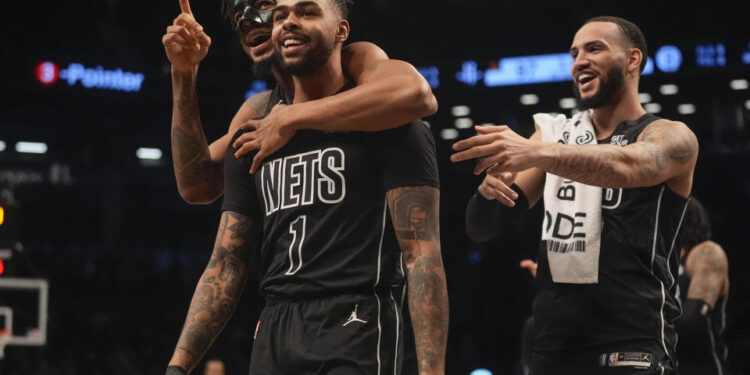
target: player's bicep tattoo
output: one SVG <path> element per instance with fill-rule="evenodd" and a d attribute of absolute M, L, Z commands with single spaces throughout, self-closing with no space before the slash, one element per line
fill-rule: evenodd
<path fill-rule="evenodd" d="M 396 188 L 388 191 L 387 196 L 396 234 L 399 241 L 422 241 L 439 242 L 439 190 L 433 187 L 424 186 L 406 187 Z"/>
<path fill-rule="evenodd" d="M 672 165 L 676 164 L 678 168 L 687 164 L 693 160 L 698 151 L 698 144 L 695 135 L 688 129 L 683 129 L 677 128 L 673 125 L 665 123 L 653 123 L 646 128 L 643 133 L 641 142 L 635 143 L 640 146 L 644 155 L 644 163 L 640 163 L 642 176 L 646 178 L 653 178 L 658 176 L 665 171 Z"/>

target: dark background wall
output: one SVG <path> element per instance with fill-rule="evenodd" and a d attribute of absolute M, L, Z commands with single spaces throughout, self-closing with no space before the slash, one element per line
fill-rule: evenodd
<path fill-rule="evenodd" d="M 193 288 L 209 256 L 219 217 L 218 205 L 189 206 L 177 195 L 170 158 L 169 135 L 171 100 L 169 68 L 160 40 L 166 27 L 178 13 L 178 1 L 115 0 L 7 1 L 0 3 L 0 46 L 2 74 L 0 81 L 0 138 L 7 146 L 0 154 L 0 204 L 6 207 L 6 222 L 0 229 L 0 248 L 23 245 L 5 265 L 5 276 L 38 277 L 50 279 L 49 344 L 40 348 L 9 347 L 0 366 L 1 374 L 129 374 L 162 372 L 174 348 Z M 641 26 L 653 51 L 666 44 L 678 45 L 684 53 L 683 67 L 676 73 L 657 72 L 643 79 L 642 87 L 661 108 L 660 116 L 686 122 L 697 134 L 702 145 L 693 189 L 712 215 L 715 238 L 728 252 L 732 285 L 728 337 L 735 374 L 750 373 L 750 363 L 744 355 L 750 347 L 750 325 L 742 319 L 750 314 L 750 284 L 744 274 L 749 260 L 744 243 L 750 199 L 749 158 L 750 90 L 731 90 L 729 81 L 750 77 L 750 65 L 742 64 L 741 53 L 750 51 L 750 4 L 745 0 L 709 1 L 525 1 L 373 0 L 356 2 L 351 15 L 352 41 L 365 40 L 378 44 L 394 58 L 406 60 L 419 67 L 436 66 L 441 83 L 435 90 L 441 110 L 428 119 L 438 139 L 442 184 L 442 240 L 451 300 L 451 321 L 448 360 L 449 374 L 465 374 L 481 366 L 500 374 L 519 374 L 519 334 L 534 295 L 533 280 L 517 263 L 533 256 L 539 236 L 540 214 L 537 208 L 526 223 L 506 231 L 492 244 L 474 245 L 464 235 L 463 209 L 480 180 L 471 174 L 471 165 L 448 163 L 450 140 L 440 140 L 441 130 L 454 128 L 453 105 L 469 105 L 473 123 L 508 124 L 526 136 L 532 131 L 531 113 L 563 112 L 558 99 L 572 96 L 569 82 L 503 87 L 470 86 L 455 79 L 465 60 L 476 61 L 480 71 L 493 67 L 503 57 L 566 52 L 577 28 L 589 17 L 606 14 L 627 17 Z M 254 80 L 249 64 L 228 24 L 220 18 L 218 1 L 192 0 L 193 11 L 214 41 L 199 73 L 201 117 L 208 140 L 221 136 Z M 73 62 L 146 74 L 142 91 L 135 93 L 86 89 L 61 82 L 45 88 L 35 80 L 34 68 L 39 61 L 53 61 L 64 67 Z M 251 282 L 239 310 L 209 355 L 226 360 L 230 374 L 246 373 L 252 333 L 260 301 Z M 696 64 L 696 46 L 720 43 L 727 49 L 725 66 L 703 67 Z M 45 155 L 19 154 L 12 148 L 17 141 L 45 141 L 49 148 Z M 134 151 L 140 147 L 158 147 L 165 155 L 160 161 L 139 161 Z M 660 94 L 661 84 L 677 84 L 680 92 L 672 97 Z M 518 101 L 521 94 L 537 94 L 539 103 L 527 107 Z M 695 114 L 678 114 L 678 104 L 694 103 Z M 472 135 L 469 130 L 459 130 L 459 139 Z"/>

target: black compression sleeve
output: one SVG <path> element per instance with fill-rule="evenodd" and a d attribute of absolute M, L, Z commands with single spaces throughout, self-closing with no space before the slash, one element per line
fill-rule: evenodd
<path fill-rule="evenodd" d="M 165 375 L 187 375 L 187 372 L 183 369 L 181 367 L 175 366 L 169 366 L 166 371 Z"/>
<path fill-rule="evenodd" d="M 679 337 L 678 346 L 680 350 L 686 353 L 705 353 L 704 346 L 712 340 L 709 336 L 710 330 L 708 324 L 710 310 L 710 306 L 704 301 L 700 299 L 687 299 L 682 307 L 683 312 L 676 325 L 677 331 Z"/>
<path fill-rule="evenodd" d="M 516 184 L 510 186 L 518 195 L 515 207 L 508 207 L 496 200 L 487 200 L 482 195 L 477 192 L 471 199 L 468 204 L 466 210 L 466 228 L 467 234 L 471 240 L 478 243 L 487 242 L 495 238 L 503 226 L 522 217 L 529 209 L 528 201 L 523 192 Z"/>

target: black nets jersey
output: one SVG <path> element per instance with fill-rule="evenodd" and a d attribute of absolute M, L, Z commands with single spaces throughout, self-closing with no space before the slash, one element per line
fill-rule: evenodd
<path fill-rule="evenodd" d="M 727 297 L 718 297 L 714 308 L 706 317 L 708 331 L 706 336 L 684 333 L 678 329 L 678 344 L 677 356 L 681 375 L 728 375 L 727 367 L 728 351 L 724 338 L 724 332 L 726 328 L 726 313 Z M 680 261 L 677 297 L 684 306 L 686 301 L 690 283 L 684 264 L 686 256 Z M 695 340 L 699 342 L 686 342 Z"/>
<path fill-rule="evenodd" d="M 618 350 L 639 345 L 658 348 L 673 358 L 676 341 L 674 322 L 681 312 L 675 296 L 677 285 L 678 255 L 679 249 L 675 250 L 675 242 L 687 201 L 670 190 L 663 183 L 657 186 L 619 189 L 603 189 L 602 202 L 602 226 L 598 284 L 575 284 L 553 283 L 550 272 L 546 245 L 543 240 L 538 253 L 539 265 L 537 279 L 539 288 L 533 307 L 536 331 L 535 351 L 554 352 L 573 350 Z M 648 114 L 636 120 L 620 123 L 610 138 L 598 142 L 623 146 L 634 143 L 645 127 L 658 118 Z"/>
<path fill-rule="evenodd" d="M 222 210 L 231 210 L 250 216 L 263 217 L 263 241 L 260 251 L 262 265 L 261 290 L 263 294 L 289 298 L 308 298 L 345 293 L 370 293 L 374 290 L 386 292 L 404 283 L 404 267 L 386 203 L 386 191 L 397 187 L 425 185 L 439 187 L 434 138 L 428 126 L 420 120 L 392 130 L 373 133 L 355 132 L 329 132 L 306 130 L 299 131 L 289 143 L 267 158 L 254 177 L 248 173 L 253 154 L 236 159 L 230 149 L 225 158 L 225 190 Z"/>

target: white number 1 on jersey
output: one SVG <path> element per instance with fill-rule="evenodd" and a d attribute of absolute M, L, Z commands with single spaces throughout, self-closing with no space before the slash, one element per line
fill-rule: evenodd
<path fill-rule="evenodd" d="M 302 266 L 302 246 L 305 239 L 306 216 L 302 215 L 290 223 L 289 233 L 293 235 L 289 248 L 289 253 L 290 267 L 286 274 L 287 275 L 293 275 L 297 273 Z"/>

